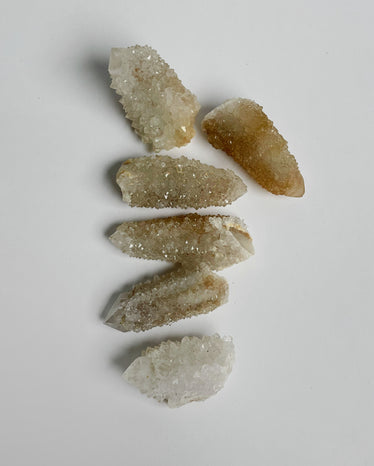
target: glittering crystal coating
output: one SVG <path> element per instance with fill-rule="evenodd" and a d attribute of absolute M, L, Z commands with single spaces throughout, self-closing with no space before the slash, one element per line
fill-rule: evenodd
<path fill-rule="evenodd" d="M 183 156 L 176 158 L 168 156 L 145 156 L 127 160 L 122 165 L 117 174 L 117 183 L 121 189 L 124 201 L 131 206 L 160 208 L 171 207 L 187 208 L 192 207 L 196 209 L 211 206 L 224 206 L 229 204 L 245 193 L 247 189 L 242 180 L 230 170 L 216 168 L 193 159 L 189 159 Z"/>
<path fill-rule="evenodd" d="M 151 144 L 155 151 L 186 145 L 194 135 L 194 121 L 200 107 L 195 96 L 187 89 L 183 85 L 174 71 L 158 54 L 155 50 L 148 46 L 141 46 L 137 45 L 129 48 L 113 48 L 110 57 L 109 70 L 112 80 L 111 86 L 121 97 L 120 101 L 126 113 L 126 117 L 132 121 L 132 125 L 136 133 L 140 136 L 144 143 Z"/>
<path fill-rule="evenodd" d="M 176 408 L 193 401 L 202 401 L 215 394 L 222 389 L 232 369 L 235 357 L 232 339 L 228 337 L 221 337 L 216 334 L 211 336 L 197 337 L 185 337 L 180 341 L 165 341 L 158 346 L 146 349 L 128 368 L 122 375 L 128 382 L 136 387 L 144 394 L 155 399 L 160 402 L 167 401 L 169 407 Z"/>
<path fill-rule="evenodd" d="M 286 140 L 281 136 L 271 121 L 264 113 L 261 106 L 251 100 L 238 98 L 229 100 L 216 108 L 206 115 L 202 123 L 202 129 L 207 134 L 208 140 L 215 148 L 223 150 L 232 157 L 263 187 L 274 194 L 296 197 L 302 197 L 305 191 L 304 181 L 294 156 L 290 154 Z"/>
<path fill-rule="evenodd" d="M 113 305 L 105 322 L 110 326 L 124 332 L 131 331 L 140 332 L 159 326 L 170 324 L 179 320 L 202 314 L 208 313 L 228 300 L 228 285 L 225 279 L 213 273 L 206 267 L 195 270 L 185 270 L 182 266 L 175 270 L 161 276 L 155 276 L 150 280 L 136 285 L 131 291 L 121 294 Z"/>
<path fill-rule="evenodd" d="M 218 215 L 213 216 L 208 215 L 189 214 L 185 215 L 134 222 L 126 222 L 120 225 L 110 238 L 111 242 L 128 255 L 140 258 L 159 260 L 193 266 L 204 263 L 214 270 L 219 270 L 247 259 L 254 253 L 252 242 L 245 225 L 241 220 L 235 217 Z"/>

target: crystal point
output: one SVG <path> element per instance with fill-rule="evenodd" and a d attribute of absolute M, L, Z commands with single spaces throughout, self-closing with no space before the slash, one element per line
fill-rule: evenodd
<path fill-rule="evenodd" d="M 120 101 L 126 113 L 126 117 L 132 121 L 132 126 L 144 143 L 151 144 L 155 151 L 165 150 L 186 145 L 194 135 L 194 121 L 200 106 L 195 96 L 187 89 L 183 85 L 174 71 L 158 54 L 155 50 L 148 46 L 141 46 L 137 45 L 129 48 L 113 48 L 110 55 L 109 70 L 112 80 L 111 86 L 121 97 Z"/>
<path fill-rule="evenodd" d="M 113 244 L 127 254 L 134 257 L 178 263 L 194 268 L 197 264 L 205 264 L 214 270 L 219 270 L 245 260 L 254 254 L 252 240 L 243 222 L 237 217 L 218 215 L 208 215 L 189 214 L 178 216 L 131 222 L 125 222 L 119 226 L 110 238 Z"/>
<path fill-rule="evenodd" d="M 183 156 L 176 158 L 168 156 L 146 156 L 127 160 L 122 165 L 117 174 L 117 183 L 121 189 L 124 201 L 131 206 L 160 208 L 171 207 L 187 208 L 191 207 L 197 209 L 212 206 L 226 206 L 245 193 L 247 189 L 242 180 L 230 170 L 220 169 Z"/>
<path fill-rule="evenodd" d="M 289 152 L 287 142 L 279 133 L 271 121 L 263 111 L 261 106 L 251 100 L 238 98 L 226 101 L 206 115 L 202 123 L 202 129 L 207 134 L 208 140 L 215 148 L 222 150 L 235 159 L 262 187 L 275 194 L 296 197 L 302 197 L 305 191 L 304 181 L 294 156 Z"/>
<path fill-rule="evenodd" d="M 194 270 L 186 270 L 182 267 L 160 276 L 155 276 L 151 280 L 135 285 L 131 291 L 121 294 L 113 305 L 105 322 L 109 326 L 125 332 L 130 331 L 140 332 L 159 326 L 170 324 L 179 320 L 206 313 L 227 302 L 228 294 L 228 285 L 225 279 L 209 271 L 207 267 Z"/>
<path fill-rule="evenodd" d="M 202 401 L 215 394 L 222 389 L 232 369 L 234 361 L 234 346 L 230 337 L 221 337 L 216 334 L 211 336 L 197 337 L 185 337 L 180 341 L 164 341 L 159 346 L 147 348 L 128 368 L 123 375 L 125 380 L 136 387 L 144 394 L 155 399 L 160 402 L 167 401 L 169 407 L 176 408 L 193 401 Z"/>

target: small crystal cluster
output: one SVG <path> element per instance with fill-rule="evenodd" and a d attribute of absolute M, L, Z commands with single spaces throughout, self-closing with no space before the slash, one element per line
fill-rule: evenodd
<path fill-rule="evenodd" d="M 296 197 L 302 197 L 305 191 L 304 181 L 294 156 L 289 153 L 287 142 L 279 133 L 271 121 L 263 111 L 261 106 L 251 100 L 245 99 L 231 99 L 216 108 L 206 115 L 202 123 L 202 129 L 207 134 L 208 140 L 215 148 L 221 149 L 231 156 L 263 187 L 274 194 Z"/>
<path fill-rule="evenodd" d="M 228 285 L 225 279 L 211 272 L 206 266 L 190 271 L 180 267 L 179 268 L 161 276 L 156 275 L 153 279 L 136 285 L 130 292 L 120 294 L 109 313 L 105 323 L 110 326 L 123 332 L 132 331 L 138 332 L 147 330 L 157 326 L 167 325 L 182 319 L 209 312 L 228 301 Z"/>
<path fill-rule="evenodd" d="M 205 264 L 214 270 L 220 270 L 247 259 L 254 254 L 252 240 L 243 222 L 237 217 L 218 215 L 210 215 L 189 214 L 185 215 L 141 221 L 125 222 L 119 226 L 110 238 L 113 244 L 130 256 L 146 259 L 159 260 L 175 263 L 180 263 L 187 267 L 194 267 L 199 264 Z"/>
<path fill-rule="evenodd" d="M 232 370 L 235 355 L 234 348 L 231 338 L 222 337 L 216 334 L 211 336 L 197 337 L 185 337 L 180 341 L 164 341 L 158 346 L 146 349 L 128 368 L 122 375 L 128 382 L 136 387 L 143 393 L 161 402 L 166 401 L 171 408 L 179 407 L 189 402 L 204 400 L 221 390 Z"/>
<path fill-rule="evenodd" d="M 212 206 L 224 206 L 231 203 L 247 191 L 246 186 L 241 179 L 230 170 L 216 168 L 198 161 L 184 157 L 173 158 L 169 156 L 146 156 L 127 160 L 123 163 L 118 172 L 116 180 L 122 192 L 123 200 L 131 206 L 160 208 L 171 207 L 187 208 L 192 207 L 196 209 Z"/>
<path fill-rule="evenodd" d="M 109 70 L 112 80 L 111 86 L 121 97 L 120 101 L 126 113 L 127 118 L 132 121 L 132 125 L 135 131 L 141 138 L 144 143 L 152 145 L 153 150 L 158 151 L 162 149 L 168 150 L 174 147 L 179 147 L 188 144 L 194 135 L 194 122 L 200 106 L 195 96 L 187 89 L 183 85 L 176 74 L 154 49 L 148 46 L 141 46 L 137 45 L 129 48 L 113 48 L 110 55 Z"/>

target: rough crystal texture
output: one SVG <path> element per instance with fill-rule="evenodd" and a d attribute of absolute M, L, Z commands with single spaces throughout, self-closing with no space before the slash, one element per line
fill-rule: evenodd
<path fill-rule="evenodd" d="M 200 107 L 195 96 L 187 89 L 183 85 L 174 71 L 158 54 L 155 50 L 148 46 L 141 46 L 137 45 L 129 48 L 113 48 L 110 55 L 109 70 L 112 80 L 111 86 L 121 97 L 120 101 L 126 113 L 126 117 L 131 120 L 134 129 L 144 142 L 152 145 L 154 150 L 169 149 L 182 146 L 188 143 L 194 135 L 194 121 Z"/>
<path fill-rule="evenodd" d="M 217 215 L 213 216 L 207 215 L 189 214 L 178 216 L 131 222 L 126 222 L 120 225 L 110 238 L 113 244 L 128 255 L 140 258 L 166 261 L 176 263 L 181 263 L 189 267 L 204 263 L 214 270 L 219 270 L 247 259 L 254 253 L 252 241 L 244 223 L 236 217 Z"/>
<path fill-rule="evenodd" d="M 121 294 L 113 305 L 105 322 L 110 326 L 124 332 L 131 331 L 140 332 L 159 326 L 170 324 L 179 320 L 202 314 L 208 313 L 228 300 L 228 285 L 225 279 L 209 271 L 207 267 L 195 270 L 188 270 L 180 267 L 176 270 L 160 276 L 155 276 L 150 280 L 136 285 L 131 291 Z"/>
<path fill-rule="evenodd" d="M 251 100 L 238 98 L 229 100 L 222 104 L 206 115 L 202 123 L 202 129 L 207 135 L 209 141 L 216 149 L 221 149 L 231 156 L 263 187 L 274 194 L 296 197 L 302 197 L 305 191 L 304 181 L 294 156 L 290 154 L 286 140 L 279 134 L 273 123 L 264 113 L 261 106 Z"/>
<path fill-rule="evenodd" d="M 215 394 L 222 389 L 232 369 L 234 361 L 234 346 L 230 337 L 221 337 L 216 334 L 211 336 L 197 337 L 185 337 L 180 341 L 166 341 L 155 347 L 146 349 L 129 367 L 122 376 L 131 384 L 135 386 L 143 393 L 155 399 L 160 402 L 167 401 L 169 407 L 174 408 L 193 401 L 202 401 Z"/>
<path fill-rule="evenodd" d="M 231 203 L 247 191 L 246 185 L 232 170 L 220 169 L 183 156 L 176 158 L 168 156 L 145 156 L 127 160 L 122 165 L 117 174 L 117 183 L 121 188 L 123 200 L 131 206 L 160 208 L 171 207 L 187 208 L 192 207 L 196 209 L 212 206 L 225 206 Z"/>

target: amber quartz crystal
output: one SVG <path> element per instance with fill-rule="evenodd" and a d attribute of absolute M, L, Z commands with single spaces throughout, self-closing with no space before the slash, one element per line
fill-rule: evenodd
<path fill-rule="evenodd" d="M 177 269 L 160 276 L 156 275 L 150 280 L 135 285 L 131 291 L 120 294 L 110 310 L 105 322 L 109 326 L 124 332 L 131 331 L 140 332 L 159 326 L 170 324 L 179 320 L 206 313 L 227 302 L 228 296 L 228 285 L 225 279 L 213 273 L 205 266 L 192 270 L 187 270 L 178 265 Z"/>
<path fill-rule="evenodd" d="M 126 48 L 113 48 L 110 55 L 109 70 L 112 80 L 111 87 L 121 96 L 120 101 L 125 111 L 127 118 L 132 121 L 132 126 L 144 143 L 149 144 L 157 152 L 163 149 L 167 150 L 185 145 L 194 137 L 194 122 L 200 106 L 196 98 L 189 90 L 185 88 L 173 69 L 163 60 L 155 50 L 148 46 L 141 46 L 137 45 Z"/>
<path fill-rule="evenodd" d="M 273 194 L 300 197 L 305 193 L 304 181 L 294 156 L 289 152 L 287 142 L 279 133 L 271 121 L 263 111 L 262 107 L 252 100 L 238 98 L 226 101 L 206 115 L 202 123 L 202 129 L 207 135 L 208 141 L 217 149 L 223 150 L 237 162 L 262 186 Z"/>
<path fill-rule="evenodd" d="M 131 206 L 161 208 L 170 207 L 187 208 L 191 207 L 197 209 L 212 206 L 224 206 L 231 203 L 246 192 L 247 188 L 241 179 L 230 170 L 220 169 L 183 156 L 176 158 L 168 156 L 145 156 L 131 159 L 124 162 L 117 173 L 116 181 L 122 192 L 123 200 Z"/>
<path fill-rule="evenodd" d="M 219 270 L 249 258 L 254 252 L 251 238 L 244 223 L 237 217 L 218 215 L 207 215 L 189 214 L 178 216 L 131 222 L 126 222 L 120 225 L 112 235 L 110 239 L 114 245 L 130 256 L 147 259 L 160 260 L 175 263 L 180 263 L 187 267 L 194 267 L 200 264 L 205 264 L 214 270 Z"/>

